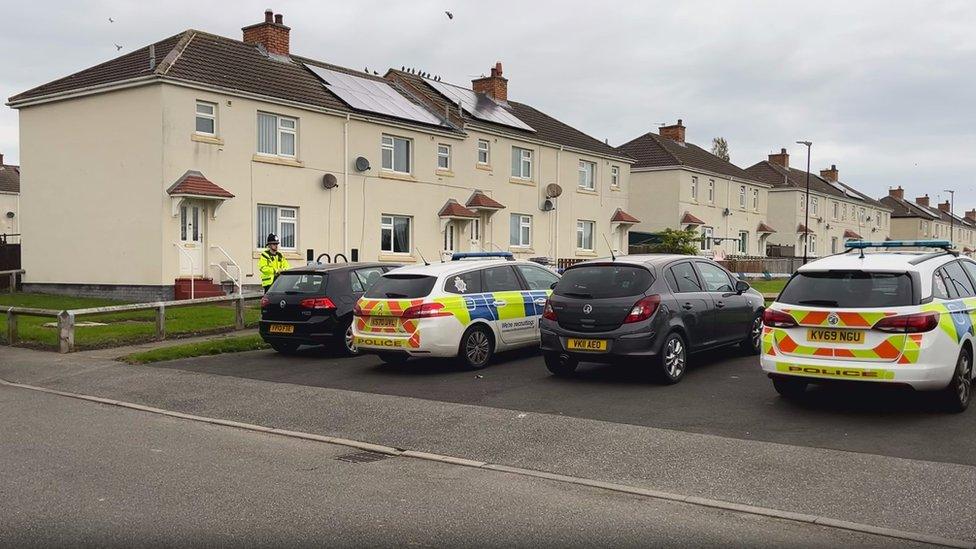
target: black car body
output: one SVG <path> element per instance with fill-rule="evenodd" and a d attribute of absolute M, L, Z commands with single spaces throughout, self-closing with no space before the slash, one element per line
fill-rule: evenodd
<path fill-rule="evenodd" d="M 764 301 L 761 295 L 712 260 L 703 257 L 651 254 L 588 261 L 571 266 L 565 271 L 548 302 L 540 327 L 542 348 L 547 364 L 555 374 L 571 373 L 580 361 L 609 362 L 622 357 L 643 358 L 663 366 L 669 354 L 680 353 L 682 361 L 679 370 L 665 376 L 665 381 L 676 382 L 684 375 L 684 361 L 689 353 L 727 345 L 741 344 L 754 353 L 758 353 L 761 330 L 761 317 Z"/>
<path fill-rule="evenodd" d="M 356 354 L 351 335 L 352 312 L 356 302 L 370 286 L 386 272 L 398 266 L 378 263 L 339 263 L 311 265 L 290 269 L 281 273 L 262 300 L 259 332 L 263 339 L 279 352 L 293 352 L 301 345 L 327 345 L 349 354 Z"/>

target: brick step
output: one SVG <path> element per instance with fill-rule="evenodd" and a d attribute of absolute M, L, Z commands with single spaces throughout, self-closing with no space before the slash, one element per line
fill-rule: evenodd
<path fill-rule="evenodd" d="M 174 289 L 174 297 L 176 300 L 191 299 L 191 285 L 193 290 L 193 298 L 226 296 L 227 294 L 221 285 L 213 283 L 212 279 L 195 279 L 181 278 L 175 280 Z"/>

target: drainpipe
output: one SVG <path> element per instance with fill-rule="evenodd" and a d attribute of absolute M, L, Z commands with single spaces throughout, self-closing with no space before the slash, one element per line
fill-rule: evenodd
<path fill-rule="evenodd" d="M 553 241 L 554 255 L 554 259 L 558 265 L 559 247 L 558 249 L 559 235 L 559 221 L 560 205 L 557 203 L 555 219 L 555 228 Z M 560 181 L 561 153 L 565 147 L 561 146 L 557 151 L 556 174 L 556 184 L 561 187 Z"/>
<path fill-rule="evenodd" d="M 348 150 L 348 131 L 350 120 L 350 114 L 347 113 L 343 128 L 343 146 L 344 150 L 343 159 L 343 213 L 342 242 L 342 252 L 344 255 L 349 253 L 348 240 L 348 199 L 349 195 L 348 172 L 349 161 Z"/>

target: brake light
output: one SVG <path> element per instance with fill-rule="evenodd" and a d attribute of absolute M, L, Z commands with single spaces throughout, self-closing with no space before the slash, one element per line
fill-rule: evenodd
<path fill-rule="evenodd" d="M 300 307 L 320 310 L 329 309 L 336 309 L 336 306 L 330 298 L 327 297 L 323 298 L 311 298 L 300 300 Z"/>
<path fill-rule="evenodd" d="M 780 311 L 772 309 L 766 309 L 763 314 L 763 324 L 768 327 L 785 328 L 797 327 L 797 323 L 793 317 Z"/>
<path fill-rule="evenodd" d="M 939 314 L 934 312 L 921 313 L 906 315 L 888 317 L 881 320 L 874 325 L 873 328 L 880 331 L 892 333 L 919 333 L 931 331 L 937 327 L 939 323 Z"/>
<path fill-rule="evenodd" d="M 261 308 L 264 308 L 270 305 L 270 300 L 266 296 L 261 298 L 260 303 Z"/>
<path fill-rule="evenodd" d="M 548 320 L 557 321 L 557 317 L 551 304 L 550 300 L 547 299 L 545 304 L 543 313 L 542 317 Z"/>
<path fill-rule="evenodd" d="M 418 305 L 409 307 L 402 312 L 401 319 L 429 318 L 436 317 L 450 316 L 453 314 L 444 310 L 444 304 L 435 302 L 431 303 L 425 303 Z"/>
<path fill-rule="evenodd" d="M 660 304 L 660 295 L 652 295 L 643 298 L 634 305 L 629 313 L 625 318 L 623 323 L 631 323 L 646 320 L 652 316 Z"/>

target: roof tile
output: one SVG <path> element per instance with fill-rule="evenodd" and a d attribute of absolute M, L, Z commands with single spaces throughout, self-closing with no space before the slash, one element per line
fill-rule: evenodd
<path fill-rule="evenodd" d="M 235 195 L 210 181 L 200 172 L 191 170 L 187 172 L 176 181 L 166 192 L 171 195 L 183 195 L 208 196 L 218 198 L 233 198 Z"/>
<path fill-rule="evenodd" d="M 466 204 L 467 208 L 478 209 L 497 210 L 504 209 L 505 206 L 488 196 L 482 190 L 475 190 L 469 199 L 467 200 Z"/>
<path fill-rule="evenodd" d="M 449 199 L 440 210 L 437 215 L 440 217 L 448 217 L 477 218 L 479 213 L 467 208 L 459 203 L 454 199 Z"/>
<path fill-rule="evenodd" d="M 685 166 L 746 180 L 755 180 L 756 178 L 734 164 L 716 156 L 698 146 L 688 142 L 682 143 L 666 138 L 653 132 L 649 132 L 616 148 L 637 160 L 633 168 L 681 166 Z"/>
<path fill-rule="evenodd" d="M 620 208 L 617 208 L 612 217 L 611 220 L 612 223 L 627 223 L 634 224 L 642 222 L 637 218 L 630 214 L 624 211 Z"/>

